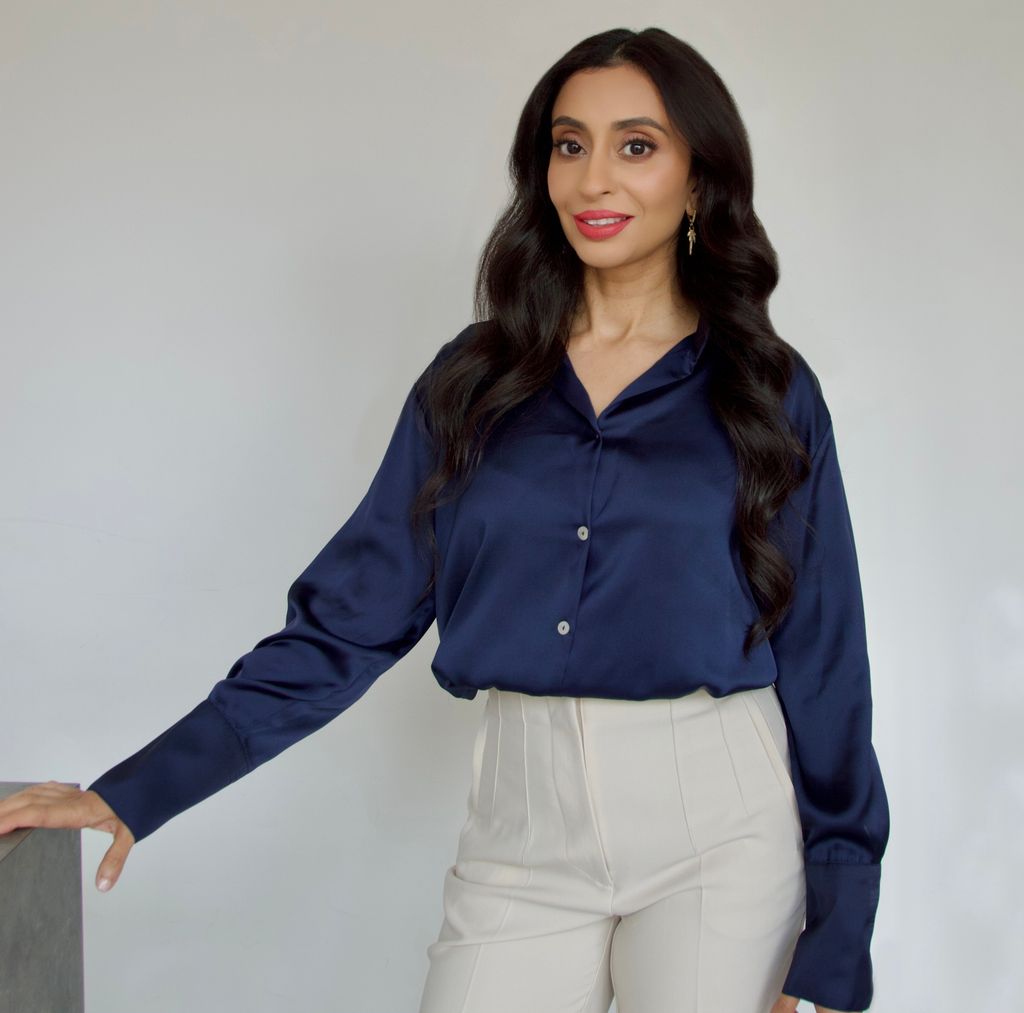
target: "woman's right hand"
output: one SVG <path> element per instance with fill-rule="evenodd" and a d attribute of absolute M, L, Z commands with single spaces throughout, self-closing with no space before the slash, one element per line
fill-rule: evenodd
<path fill-rule="evenodd" d="M 133 834 L 98 793 L 51 780 L 45 783 L 30 786 L 0 800 L 0 835 L 25 827 L 66 828 L 91 828 L 111 833 L 115 838 L 101 861 L 96 878 L 96 887 L 102 891 L 109 890 L 119 879 L 129 852 L 136 841 Z"/>

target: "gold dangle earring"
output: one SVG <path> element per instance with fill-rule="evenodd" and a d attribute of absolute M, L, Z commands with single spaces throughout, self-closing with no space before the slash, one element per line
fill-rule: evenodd
<path fill-rule="evenodd" d="M 690 216 L 690 222 L 688 232 L 687 234 L 689 243 L 689 255 L 692 255 L 694 243 L 696 238 L 696 234 L 694 226 L 696 212 L 695 210 Z"/>

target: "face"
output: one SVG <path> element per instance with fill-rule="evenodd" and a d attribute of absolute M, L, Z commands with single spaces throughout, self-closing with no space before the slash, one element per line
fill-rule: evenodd
<path fill-rule="evenodd" d="M 552 110 L 552 149 L 548 171 L 548 190 L 567 238 L 583 262 L 593 267 L 611 268 L 674 252 L 685 213 L 696 209 L 694 181 L 690 177 L 691 158 L 687 143 L 673 130 L 658 92 L 648 77 L 631 65 L 577 72 L 564 83 Z M 583 212 L 590 218 L 629 216 L 625 224 L 591 227 L 573 217 Z"/>

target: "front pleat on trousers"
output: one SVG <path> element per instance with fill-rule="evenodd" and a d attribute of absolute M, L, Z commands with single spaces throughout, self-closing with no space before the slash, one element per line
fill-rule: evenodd
<path fill-rule="evenodd" d="M 428 952 L 430 967 L 420 1013 L 606 1013 L 616 973 L 621 1013 L 733 1013 L 740 1008 L 753 1011 L 782 978 L 804 915 L 802 830 L 791 773 L 786 721 L 773 685 L 715 698 L 703 687 L 679 698 L 630 701 L 606 698 L 539 696 L 490 688 L 474 738 L 466 820 L 444 881 L 442 926 Z M 736 964 L 746 966 L 753 981 L 736 980 Z M 657 957 L 670 944 L 672 957 Z"/>

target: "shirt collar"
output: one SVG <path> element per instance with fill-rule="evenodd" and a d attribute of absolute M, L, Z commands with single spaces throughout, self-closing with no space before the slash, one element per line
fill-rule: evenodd
<path fill-rule="evenodd" d="M 605 409 L 602 416 L 616 407 L 624 400 L 684 378 L 693 372 L 707 345 L 710 332 L 710 322 L 706 313 L 702 312 L 694 332 L 682 338 L 669 348 L 643 373 L 626 386 Z M 594 425 L 597 421 L 587 393 L 572 366 L 567 352 L 564 353 L 552 380 L 553 387 L 575 408 Z"/>

